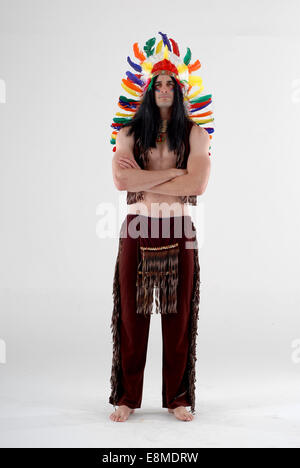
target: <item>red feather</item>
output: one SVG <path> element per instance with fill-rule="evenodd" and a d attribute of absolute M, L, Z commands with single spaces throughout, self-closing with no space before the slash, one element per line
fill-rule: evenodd
<path fill-rule="evenodd" d="M 173 50 L 173 53 L 179 57 L 180 56 L 179 52 L 179 48 L 177 43 L 172 39 L 170 38 L 169 40 L 171 41 Z"/>

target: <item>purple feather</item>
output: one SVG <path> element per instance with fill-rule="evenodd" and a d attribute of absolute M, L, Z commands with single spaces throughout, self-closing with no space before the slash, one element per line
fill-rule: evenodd
<path fill-rule="evenodd" d="M 145 83 L 134 75 L 134 74 L 129 71 L 126 71 L 126 74 L 131 80 L 132 81 L 138 85 L 142 87 L 146 84 Z"/>
<path fill-rule="evenodd" d="M 164 45 L 168 45 L 167 46 L 170 52 L 172 50 L 171 47 L 170 43 L 168 39 L 167 35 L 161 32 L 158 33 L 162 36 L 162 37 Z"/>
<path fill-rule="evenodd" d="M 129 110 L 133 109 L 133 111 L 137 107 L 135 103 L 129 104 L 127 101 L 123 100 L 120 96 L 119 101 L 120 103 Z"/>
<path fill-rule="evenodd" d="M 142 72 L 142 67 L 139 65 L 131 61 L 130 57 L 128 55 L 127 60 L 128 62 L 132 68 L 138 72 Z"/>

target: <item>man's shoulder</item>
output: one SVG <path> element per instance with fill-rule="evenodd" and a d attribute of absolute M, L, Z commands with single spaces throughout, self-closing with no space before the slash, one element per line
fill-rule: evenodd
<path fill-rule="evenodd" d="M 129 131 L 129 127 L 122 127 L 117 134 L 116 139 L 116 151 L 123 153 L 127 153 L 128 151 L 133 154 L 135 140 L 134 142 L 134 134 L 129 135 L 128 133 Z"/>
<path fill-rule="evenodd" d="M 209 141 L 209 135 L 207 131 L 203 128 L 195 123 L 194 122 L 191 128 L 189 140 L 190 140 L 190 145 L 194 145 L 202 141 L 206 141 L 205 140 Z"/>
<path fill-rule="evenodd" d="M 134 143 L 134 133 L 130 134 L 129 135 L 130 127 L 126 126 L 127 127 L 122 127 L 117 134 L 117 139 L 124 141 L 126 141 Z"/>

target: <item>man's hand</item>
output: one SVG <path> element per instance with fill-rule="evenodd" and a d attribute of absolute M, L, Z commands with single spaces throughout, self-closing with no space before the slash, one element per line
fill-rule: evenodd
<path fill-rule="evenodd" d="M 141 169 L 141 168 L 137 163 L 136 161 L 128 158 L 122 157 L 123 158 L 119 158 L 118 161 L 117 161 L 120 166 L 124 168 L 130 168 Z"/>

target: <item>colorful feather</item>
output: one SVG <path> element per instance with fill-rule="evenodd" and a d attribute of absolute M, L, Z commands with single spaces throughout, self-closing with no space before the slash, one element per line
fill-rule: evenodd
<path fill-rule="evenodd" d="M 164 45 L 167 45 L 169 51 L 172 51 L 170 43 L 168 39 L 167 35 L 161 32 L 158 33 L 162 36 L 162 38 Z"/>
<path fill-rule="evenodd" d="M 122 79 L 121 85 L 124 89 L 126 91 L 130 94 L 137 97 L 141 94 L 139 94 L 127 86 L 123 81 Z"/>
<path fill-rule="evenodd" d="M 196 60 L 192 65 L 188 65 L 189 73 L 191 73 L 197 70 L 201 67 L 201 64 L 199 60 Z"/>
<path fill-rule="evenodd" d="M 127 60 L 129 64 L 135 71 L 142 72 L 142 67 L 138 64 L 135 63 L 131 61 L 130 57 L 128 55 Z"/>
<path fill-rule="evenodd" d="M 142 63 L 146 58 L 145 55 L 140 50 L 137 42 L 133 44 L 133 49 L 135 57 L 139 59 Z"/>
<path fill-rule="evenodd" d="M 195 104 L 190 106 L 190 113 L 196 112 L 203 109 L 208 106 L 211 102 L 211 100 L 207 100 L 209 101 L 204 101 L 201 103 Z"/>
<path fill-rule="evenodd" d="M 139 92 L 137 93 L 141 93 L 142 92 L 142 88 L 141 90 L 140 86 L 136 86 L 130 79 L 122 79 L 122 82 L 127 86 L 134 91 Z"/>
<path fill-rule="evenodd" d="M 152 55 L 153 55 L 155 49 L 151 47 L 153 47 L 156 41 L 156 39 L 155 37 L 146 41 L 145 45 L 143 49 L 148 57 Z"/>
<path fill-rule="evenodd" d="M 171 44 L 172 42 L 173 49 L 173 53 L 179 57 L 180 57 L 179 48 L 177 43 L 171 38 L 170 37 Z"/>
<path fill-rule="evenodd" d="M 205 130 L 210 134 L 214 132 L 214 128 L 208 127 L 204 127 Z"/>
<path fill-rule="evenodd" d="M 128 97 L 121 95 L 119 98 L 121 100 L 125 102 L 127 102 L 131 104 L 134 103 L 138 103 L 141 101 L 130 98 L 126 98 Z"/>
<path fill-rule="evenodd" d="M 201 85 L 198 90 L 193 93 L 194 94 L 188 95 L 189 99 L 189 100 L 193 98 L 199 94 L 203 91 L 204 87 L 205 86 Z"/>
<path fill-rule="evenodd" d="M 129 71 L 126 71 L 126 74 L 130 80 L 141 87 L 143 87 L 145 84 L 146 83 L 135 76 L 137 75 L 135 75 Z"/>
<path fill-rule="evenodd" d="M 163 40 L 159 41 L 159 42 L 156 48 L 156 54 L 159 54 L 162 48 L 163 44 Z"/>
<path fill-rule="evenodd" d="M 194 121 L 199 124 L 204 124 L 214 121 L 214 118 L 210 118 L 212 119 L 195 119 Z"/>
<path fill-rule="evenodd" d="M 193 115 L 193 118 L 200 118 L 205 117 L 211 115 L 212 115 L 212 111 L 208 111 L 200 114 Z M 194 109 L 197 110 L 199 109 Z"/>
<path fill-rule="evenodd" d="M 183 61 L 185 65 L 188 65 L 190 63 L 191 57 L 191 52 L 190 48 L 187 48 L 187 52 L 185 56 Z"/>
<path fill-rule="evenodd" d="M 205 101 L 209 99 L 211 99 L 212 95 L 213 94 L 207 94 L 209 95 L 201 96 L 201 97 L 194 100 L 191 100 L 190 103 L 192 104 L 199 103 Z"/>

